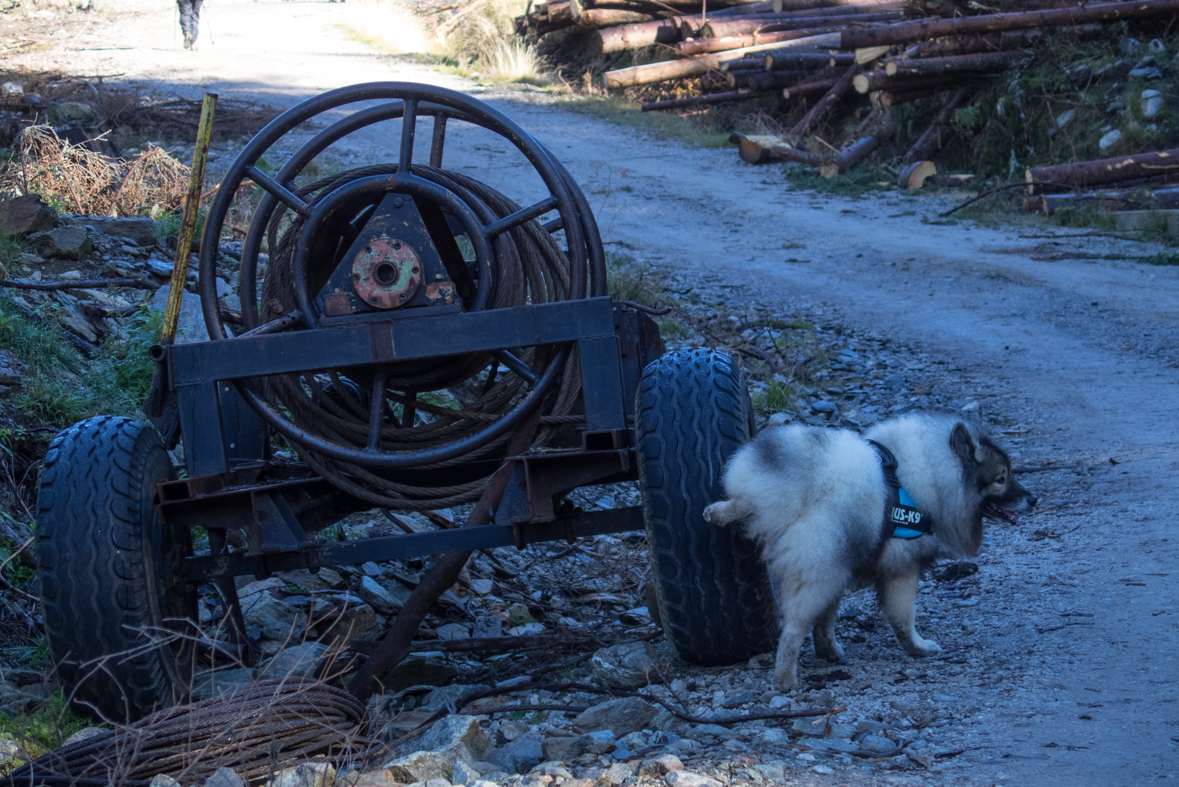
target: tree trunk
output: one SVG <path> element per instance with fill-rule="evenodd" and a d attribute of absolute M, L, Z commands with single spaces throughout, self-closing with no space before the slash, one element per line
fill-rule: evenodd
<path fill-rule="evenodd" d="M 915 55 L 920 58 L 928 58 L 990 52 L 1030 47 L 1039 43 L 1045 35 L 1045 31 L 1039 27 L 1029 29 L 968 36 L 953 36 L 918 42 Z M 1088 40 L 1102 37 L 1107 34 L 1105 26 L 1095 23 L 1066 28 L 1061 31 L 1079 40 Z"/>
<path fill-rule="evenodd" d="M 655 15 L 626 10 L 591 8 L 581 12 L 576 19 L 576 24 L 584 28 L 596 29 L 613 27 L 630 24 L 649 23 L 653 21 L 659 21 Z"/>
<path fill-rule="evenodd" d="M 1029 55 L 1020 49 L 1015 51 L 994 52 L 922 59 L 901 59 L 885 61 L 885 72 L 887 76 L 899 76 L 932 75 L 971 72 L 991 72 L 1003 70 L 1013 66 L 1026 59 Z"/>
<path fill-rule="evenodd" d="M 1039 191 L 1071 187 L 1087 187 L 1179 172 L 1179 148 L 1141 154 L 1027 169 L 1025 175 L 1029 194 Z"/>
<path fill-rule="evenodd" d="M 759 164 L 785 160 L 794 161 L 818 167 L 825 162 L 821 155 L 798 150 L 786 146 L 781 139 L 771 136 L 750 136 L 735 134 L 730 139 L 738 144 L 739 154 L 743 161 L 752 164 Z"/>
<path fill-rule="evenodd" d="M 852 56 L 843 54 L 835 55 L 830 55 L 823 53 L 808 53 L 784 51 L 780 52 L 771 50 L 763 56 L 763 63 L 765 71 L 792 70 L 802 69 L 807 70 L 816 70 L 829 66 L 846 66 L 855 61 Z"/>
<path fill-rule="evenodd" d="M 1135 2 L 1119 2 L 1052 10 L 1005 14 L 994 14 L 948 19 L 910 22 L 876 28 L 850 29 L 843 32 L 840 48 L 850 50 L 872 46 L 900 44 L 931 39 L 940 36 L 972 34 L 1049 26 L 1074 25 L 1092 22 L 1139 18 L 1169 16 L 1179 12 L 1179 0 L 1139 0 Z"/>
<path fill-rule="evenodd" d="M 708 71 L 718 69 L 721 63 L 742 58 L 748 54 L 781 45 L 776 42 L 698 56 L 681 60 L 660 62 L 606 72 L 603 76 L 607 89 L 615 89 L 699 75 Z M 838 33 L 797 39 L 798 45 L 817 44 L 828 44 L 838 38 Z"/>
<path fill-rule="evenodd" d="M 735 36 L 717 39 L 700 39 L 681 42 L 677 47 L 682 55 L 694 55 L 777 43 L 786 46 L 798 46 L 798 44 L 788 43 L 822 36 L 826 38 L 812 42 L 806 41 L 802 43 L 826 46 L 838 41 L 839 27 L 760 33 L 742 36 Z"/>
<path fill-rule="evenodd" d="M 1093 205 L 1106 210 L 1131 209 L 1179 209 L 1179 188 L 1174 188 L 1145 193 L 1138 191 L 1121 191 L 1032 195 L 1025 199 L 1025 208 L 1031 212 L 1039 212 L 1050 215 L 1060 208 L 1086 204 Z"/>
<path fill-rule="evenodd" d="M 886 11 L 877 13 L 842 16 L 809 16 L 793 18 L 785 18 L 781 16 L 759 16 L 753 19 L 735 19 L 711 20 L 700 27 L 698 35 L 702 38 L 718 38 L 751 34 L 763 29 L 767 32 L 777 32 L 786 30 L 809 29 L 853 24 L 892 21 L 899 18 L 899 13 Z"/>
<path fill-rule="evenodd" d="M 924 160 L 911 162 L 901 170 L 898 176 L 898 187 L 906 189 L 920 189 L 929 177 L 936 175 L 936 166 L 933 161 Z"/>
<path fill-rule="evenodd" d="M 793 147 L 812 128 L 820 124 L 826 116 L 851 88 L 853 79 L 859 68 L 859 64 L 852 64 L 838 80 L 833 84 L 831 88 L 784 137 L 785 141 Z"/>
<path fill-rule="evenodd" d="M 869 97 L 873 105 L 886 109 L 921 99 L 929 97 L 943 91 L 947 87 L 943 84 L 906 90 L 891 90 L 877 91 L 869 93 Z"/>
<path fill-rule="evenodd" d="M 973 92 L 973 87 L 962 87 L 954 94 L 938 114 L 932 123 L 918 139 L 902 159 L 905 163 L 927 159 L 931 157 L 941 147 L 943 138 L 950 132 L 952 118 L 955 111 L 966 103 Z"/>
<path fill-rule="evenodd" d="M 731 72 L 734 71 L 765 71 L 763 59 L 756 54 L 751 56 L 742 58 L 738 60 L 730 61 L 721 64 L 721 71 Z"/>
<path fill-rule="evenodd" d="M 858 75 L 854 81 L 854 87 L 857 92 L 863 94 L 871 92 L 889 90 L 911 90 L 942 85 L 956 81 L 964 81 L 975 74 L 961 75 L 935 75 L 899 76 L 891 77 L 882 71 L 874 71 Z"/>
<path fill-rule="evenodd" d="M 732 69 L 718 73 L 724 77 L 727 88 L 731 90 L 736 89 L 744 89 L 753 87 L 748 82 L 749 78 L 755 75 L 759 75 L 765 73 L 760 69 Z"/>
<path fill-rule="evenodd" d="M 838 80 L 836 77 L 831 79 L 824 79 L 796 85 L 784 89 L 782 93 L 784 99 L 799 98 L 797 97 L 826 93 L 835 85 Z"/>
<path fill-rule="evenodd" d="M 751 90 L 770 91 L 792 86 L 798 83 L 800 79 L 805 78 L 806 72 L 800 71 L 777 71 L 746 74 L 742 81 L 743 85 Z"/>
<path fill-rule="evenodd" d="M 876 136 L 866 136 L 858 140 L 841 151 L 831 159 L 820 166 L 820 175 L 825 178 L 832 178 L 844 174 L 877 149 L 879 143 Z"/>
<path fill-rule="evenodd" d="M 673 17 L 666 19 L 642 23 L 624 25 L 617 27 L 595 31 L 589 38 L 588 47 L 591 54 L 598 55 L 606 54 L 651 46 L 657 44 L 675 44 L 679 39 L 678 24 L 685 17 Z"/>
<path fill-rule="evenodd" d="M 769 94 L 742 89 L 708 94 L 708 95 L 695 96 L 644 103 L 640 108 L 642 112 L 666 110 L 706 105 L 758 98 Z"/>

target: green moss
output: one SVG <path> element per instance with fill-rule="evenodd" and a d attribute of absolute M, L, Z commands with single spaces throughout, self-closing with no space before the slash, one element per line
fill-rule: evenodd
<path fill-rule="evenodd" d="M 815 168 L 797 164 L 788 164 L 783 167 L 784 176 L 792 188 L 809 190 L 824 194 L 841 196 L 864 195 L 875 192 L 895 190 L 895 178 L 878 165 L 862 164 L 843 175 L 831 178 L 823 178 Z"/>
<path fill-rule="evenodd" d="M 93 724 L 72 710 L 62 691 L 58 690 L 47 700 L 30 713 L 17 715 L 0 713 L 0 737 L 14 739 L 24 750 L 24 754 L 29 758 L 34 758 L 58 747 L 72 734 Z M 23 763 L 25 757 L 18 757 L 4 767 L 9 771 Z"/>

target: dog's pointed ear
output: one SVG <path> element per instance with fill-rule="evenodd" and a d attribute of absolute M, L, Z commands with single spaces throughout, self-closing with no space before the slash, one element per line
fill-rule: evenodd
<path fill-rule="evenodd" d="M 976 460 L 974 454 L 975 449 L 973 441 L 965 424 L 959 422 L 954 427 L 950 436 L 950 447 L 964 465 L 968 466 L 974 464 Z"/>

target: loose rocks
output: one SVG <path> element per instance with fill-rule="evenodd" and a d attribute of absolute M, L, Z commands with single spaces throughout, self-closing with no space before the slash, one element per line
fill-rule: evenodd
<path fill-rule="evenodd" d="M 573 726 L 587 731 L 610 730 L 618 737 L 643 729 L 656 715 L 657 711 L 654 705 L 635 697 L 626 697 L 608 701 L 589 708 L 578 715 L 573 721 Z"/>
<path fill-rule="evenodd" d="M 655 649 L 649 642 L 632 642 L 603 648 L 595 652 L 591 660 L 591 671 L 596 680 L 609 687 L 632 690 L 655 682 L 660 682 Z"/>

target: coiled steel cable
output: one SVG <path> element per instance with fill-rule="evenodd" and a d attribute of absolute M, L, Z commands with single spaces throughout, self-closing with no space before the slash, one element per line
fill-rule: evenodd
<path fill-rule="evenodd" d="M 475 354 L 397 365 L 387 382 L 387 400 L 429 416 L 400 424 L 390 410 L 380 431 L 379 450 L 394 452 L 449 444 L 502 417 L 524 393 L 524 380 L 511 372 L 498 374 L 499 365 L 491 356 Z M 358 390 L 363 388 L 334 370 L 321 374 L 290 375 L 259 380 L 257 387 L 269 404 L 287 413 L 296 424 L 319 437 L 365 449 L 369 431 L 369 410 Z M 533 220 L 498 236 L 493 243 L 495 255 L 494 293 L 489 307 L 498 309 L 570 299 L 574 291 L 570 262 L 549 232 Z M 292 447 L 313 470 L 344 491 L 373 505 L 408 510 L 434 510 L 476 500 L 486 485 L 487 477 L 456 485 L 426 486 L 397 482 L 358 465 L 324 457 L 296 443 Z M 293 280 L 293 259 L 302 221 L 288 212 L 278 212 L 267 227 L 272 254 L 260 290 L 263 321 L 274 319 L 295 309 L 295 286 L 306 286 Z M 414 165 L 413 174 L 451 190 L 470 206 L 485 225 L 519 210 L 521 206 L 490 187 L 471 178 L 439 168 Z M 562 425 L 583 421 L 583 417 L 570 414 L 581 388 L 580 369 L 575 351 L 569 353 L 559 385 L 549 394 L 534 445 L 545 445 Z M 347 183 L 364 177 L 396 173 L 396 164 L 357 168 L 300 188 L 300 196 L 321 197 Z M 419 469 L 439 469 L 501 456 L 510 436 L 503 435 L 462 456 Z M 468 400 L 456 408 L 418 399 L 415 394 L 460 388 Z M 528 347 L 518 355 L 536 373 L 552 355 Z M 488 370 L 480 391 L 475 391 L 476 378 Z"/>
<path fill-rule="evenodd" d="M 169 775 L 185 784 L 200 784 L 219 767 L 230 767 L 249 783 L 263 783 L 274 773 L 307 762 L 328 762 L 337 767 L 362 760 L 378 747 L 364 735 L 364 705 L 342 689 L 307 679 L 260 681 L 234 694 L 158 711 L 133 724 L 120 727 L 48 753 L 10 772 L 6 781 L 14 787 L 36 787 L 42 785 L 146 785 L 157 773 Z"/>

